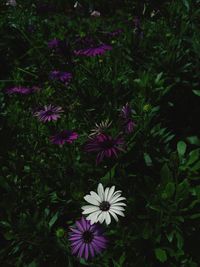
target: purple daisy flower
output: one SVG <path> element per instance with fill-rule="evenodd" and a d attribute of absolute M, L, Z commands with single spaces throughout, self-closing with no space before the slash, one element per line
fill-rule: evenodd
<path fill-rule="evenodd" d="M 72 74 L 68 72 L 65 72 L 54 70 L 55 71 L 51 71 L 50 74 L 50 78 L 54 80 L 58 80 L 66 84 L 67 84 L 71 81 L 72 77 Z"/>
<path fill-rule="evenodd" d="M 75 140 L 78 138 L 78 134 L 75 132 L 67 130 L 64 130 L 59 133 L 55 135 L 50 137 L 50 141 L 54 144 L 61 145 L 61 146 L 65 144 L 63 143 L 68 143 L 70 144 Z"/>
<path fill-rule="evenodd" d="M 92 47 L 84 49 L 76 50 L 74 51 L 75 55 L 90 56 L 88 57 L 93 56 L 102 55 L 107 51 L 111 50 L 112 48 L 112 46 L 104 44 L 101 44 L 101 45 L 94 47 Z"/>
<path fill-rule="evenodd" d="M 83 257 L 86 261 L 89 257 L 92 258 L 97 254 L 101 253 L 107 246 L 108 241 L 106 237 L 104 236 L 103 231 L 100 225 L 99 224 L 95 224 L 91 225 L 90 221 L 82 217 L 81 220 L 76 221 L 76 222 L 75 226 L 70 228 L 69 239 L 71 244 L 72 254 L 77 256 L 79 258 Z"/>
<path fill-rule="evenodd" d="M 133 122 L 131 115 L 132 117 L 132 110 L 129 104 L 127 102 L 126 105 L 122 107 L 122 109 L 120 114 L 121 120 L 122 118 L 123 129 L 125 133 L 129 133 L 133 132 L 135 125 L 134 120 Z"/>
<path fill-rule="evenodd" d="M 92 138 L 91 138 L 89 142 L 86 144 L 85 149 L 86 152 L 93 152 L 97 153 L 96 164 L 99 164 L 104 158 L 105 157 L 109 158 L 113 157 L 117 157 L 117 153 L 120 151 L 124 151 L 124 149 L 122 148 L 124 144 L 124 140 L 120 137 L 118 137 L 114 138 L 105 134 L 100 134 Z"/>
<path fill-rule="evenodd" d="M 62 108 L 61 107 L 57 107 L 50 104 L 50 105 L 47 106 L 46 104 L 43 108 L 43 109 L 40 110 L 34 113 L 34 116 L 38 117 L 39 120 L 43 122 L 53 121 L 57 121 L 61 116 L 60 114 L 63 112 L 64 112 Z"/>
<path fill-rule="evenodd" d="M 14 94 L 27 95 L 32 93 L 36 90 L 34 88 L 36 87 L 31 88 L 19 86 L 15 86 L 17 87 L 13 87 L 6 90 L 6 93 L 10 95 Z"/>

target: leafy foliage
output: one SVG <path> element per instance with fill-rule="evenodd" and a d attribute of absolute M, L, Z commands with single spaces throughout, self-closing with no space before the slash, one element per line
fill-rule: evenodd
<path fill-rule="evenodd" d="M 0 187 L 1 195 L 0 234 L 1 245 L 0 256 L 1 266 L 10 267 L 69 266 L 160 267 L 198 267 L 200 262 L 198 245 L 200 230 L 200 135 L 198 122 L 199 108 L 199 68 L 200 34 L 198 18 L 200 14 L 199 1 L 184 0 L 180 1 L 80 1 L 78 8 L 74 7 L 75 1 L 19 1 L 15 7 L 1 3 L 0 32 L 3 37 L 0 43 L 2 68 L 0 75 L 0 120 L 1 160 Z M 108 227 L 106 232 L 110 242 L 107 250 L 101 255 L 90 261 L 80 260 L 72 256 L 68 239 L 68 229 L 81 215 L 81 207 L 84 195 L 95 188 L 100 181 L 106 186 L 116 185 L 127 199 L 126 217 Z M 109 131 L 110 136 L 116 136 L 121 132 L 120 110 L 128 102 L 132 108 L 135 127 L 132 133 L 123 135 L 126 146 L 116 159 L 106 159 L 100 164 L 96 166 L 94 157 L 84 151 L 84 145 L 96 123 L 107 120 L 112 121 Z M 113 46 L 111 50 L 95 57 L 76 56 L 77 42 L 91 37 L 96 44 L 103 43 Z M 38 121 L 33 115 L 38 108 L 50 104 L 61 106 L 65 111 L 60 120 L 44 124 Z M 75 130 L 80 136 L 75 142 L 60 147 L 51 143 L 49 137 L 63 129 Z M 48 78 L 53 69 L 72 73 L 72 79 L 68 84 Z M 36 91 L 29 95 L 7 95 L 6 90 L 14 86 L 37 87 Z M 62 41 L 61 51 L 54 51 L 48 47 L 48 42 L 55 38 Z M 92 17 L 89 10 L 99 10 L 101 17 Z M 120 29 L 117 35 L 112 33 Z M 139 18 L 139 26 L 135 21 Z"/>

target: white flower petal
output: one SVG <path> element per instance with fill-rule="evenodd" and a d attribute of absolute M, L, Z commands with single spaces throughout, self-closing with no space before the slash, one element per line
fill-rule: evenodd
<path fill-rule="evenodd" d="M 125 216 L 123 212 L 122 211 L 116 210 L 112 208 L 109 210 L 112 211 L 117 214 L 124 217 Z"/>
<path fill-rule="evenodd" d="M 98 207 L 97 206 L 91 205 L 84 205 L 86 206 L 82 206 L 81 209 L 84 210 L 94 207 Z"/>
<path fill-rule="evenodd" d="M 105 217 L 106 223 L 108 226 L 111 222 L 111 218 L 109 212 L 107 210 Z"/>
<path fill-rule="evenodd" d="M 93 206 L 91 207 L 86 209 L 81 213 L 84 214 L 89 214 L 99 210 L 99 207 L 95 206 Z"/>
<path fill-rule="evenodd" d="M 98 206 L 99 204 L 99 203 L 95 198 L 90 195 L 86 195 L 84 198 L 88 203 Z"/>
<path fill-rule="evenodd" d="M 115 191 L 113 194 L 113 198 L 116 194 L 119 194 L 119 192 L 121 196 L 122 191 L 121 190 L 117 190 L 119 191 Z"/>
<path fill-rule="evenodd" d="M 108 186 L 105 190 L 104 197 L 104 201 L 107 201 L 107 197 L 109 192 L 109 188 Z"/>
<path fill-rule="evenodd" d="M 115 210 L 119 210 L 124 211 L 126 210 L 124 208 L 119 206 L 115 206 L 111 205 L 111 208 Z"/>
<path fill-rule="evenodd" d="M 104 223 L 103 222 L 105 219 L 106 212 L 104 211 L 99 215 L 98 220 L 100 223 Z"/>
<path fill-rule="evenodd" d="M 113 195 L 110 200 L 109 202 L 111 203 L 117 199 L 117 198 L 121 197 L 121 193 L 118 194 L 114 195 Z"/>
<path fill-rule="evenodd" d="M 95 198 L 100 204 L 101 200 L 101 199 L 97 193 L 93 191 L 90 191 L 91 196 Z"/>
<path fill-rule="evenodd" d="M 116 214 L 111 210 L 109 210 L 109 213 L 112 215 L 116 222 L 118 222 L 118 218 Z"/>
<path fill-rule="evenodd" d="M 101 183 L 99 183 L 97 190 L 97 192 L 101 200 L 102 201 L 103 201 L 104 193 L 104 189 Z"/>
<path fill-rule="evenodd" d="M 115 188 L 115 186 L 112 186 L 109 191 L 107 198 L 108 203 L 113 195 Z"/>
<path fill-rule="evenodd" d="M 124 197 L 119 197 L 116 199 L 111 201 L 110 203 L 113 204 L 118 202 L 122 200 L 126 200 L 126 198 Z"/>
<path fill-rule="evenodd" d="M 117 202 L 111 205 L 114 207 L 115 206 L 127 206 L 127 204 L 122 202 Z"/>
<path fill-rule="evenodd" d="M 98 221 L 97 218 L 99 215 L 99 213 L 100 215 L 102 211 L 98 210 L 99 211 L 96 211 L 92 213 L 88 216 L 86 217 L 88 221 L 89 219 L 91 223 L 92 224 L 93 224 L 97 222 Z"/>

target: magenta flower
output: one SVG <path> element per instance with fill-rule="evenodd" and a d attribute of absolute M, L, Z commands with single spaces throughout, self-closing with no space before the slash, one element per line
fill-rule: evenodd
<path fill-rule="evenodd" d="M 107 246 L 108 241 L 106 237 L 104 236 L 103 231 L 100 225 L 99 224 L 95 224 L 91 225 L 90 221 L 82 217 L 81 220 L 76 221 L 76 222 L 75 226 L 70 228 L 69 239 L 69 240 L 71 244 L 72 254 L 77 256 L 79 258 L 83 257 L 86 261 L 88 258 L 92 258 L 97 254 L 101 253 Z"/>
<path fill-rule="evenodd" d="M 124 143 L 124 140 L 120 137 L 112 138 L 112 137 L 105 134 L 100 134 L 91 139 L 85 146 L 85 151 L 88 152 L 92 152 L 97 153 L 96 164 L 99 164 L 104 158 L 105 157 L 109 158 L 116 157 L 119 151 L 124 151 L 123 147 Z"/>
<path fill-rule="evenodd" d="M 61 117 L 61 113 L 63 113 L 64 112 L 62 108 L 61 107 L 57 107 L 50 104 L 50 105 L 47 106 L 46 104 L 43 108 L 43 109 L 40 110 L 34 113 L 34 116 L 38 117 L 39 120 L 43 122 L 56 121 Z"/>
<path fill-rule="evenodd" d="M 37 87 L 28 88 L 30 87 L 15 86 L 17 87 L 13 87 L 6 90 L 6 93 L 10 95 L 14 94 L 27 95 L 32 93 L 37 90 L 34 89 Z"/>
<path fill-rule="evenodd" d="M 75 55 L 90 56 L 88 57 L 92 56 L 91 57 L 99 55 L 103 55 L 106 51 L 108 51 L 112 49 L 112 46 L 104 44 L 101 44 L 101 45 L 94 47 L 92 47 L 84 49 L 76 50 L 74 51 Z"/>
<path fill-rule="evenodd" d="M 50 137 L 50 141 L 54 144 L 61 145 L 61 146 L 65 144 L 63 143 L 68 143 L 70 144 L 75 140 L 78 138 L 78 134 L 75 132 L 73 132 L 68 130 L 64 130 L 59 133 L 55 135 Z"/>
<path fill-rule="evenodd" d="M 120 116 L 122 120 L 122 124 L 124 132 L 128 134 L 129 133 L 133 132 L 135 125 L 134 121 L 132 119 L 132 110 L 129 104 L 128 103 L 124 106 L 123 106 L 121 111 Z"/>
<path fill-rule="evenodd" d="M 66 84 L 67 84 L 71 81 L 72 77 L 72 74 L 68 72 L 64 72 L 55 70 L 50 72 L 50 77 L 51 79 L 60 81 Z"/>

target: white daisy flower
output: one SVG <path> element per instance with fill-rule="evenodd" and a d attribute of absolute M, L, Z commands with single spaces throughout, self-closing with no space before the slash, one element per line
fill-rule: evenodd
<path fill-rule="evenodd" d="M 115 191 L 115 186 L 110 187 L 106 187 L 104 191 L 104 189 L 101 183 L 100 182 L 97 189 L 97 193 L 93 191 L 89 192 L 91 193 L 87 195 L 83 198 L 91 205 L 87 205 L 82 207 L 83 211 L 82 214 L 87 215 L 85 214 L 89 215 L 86 218 L 91 221 L 91 225 L 98 222 L 102 223 L 105 221 L 108 226 L 111 222 L 111 216 L 117 221 L 119 220 L 118 219 L 117 215 L 121 216 L 125 216 L 123 211 L 126 209 L 122 206 L 126 206 L 126 204 L 120 201 L 127 199 L 125 197 L 121 197 L 121 191 Z"/>

